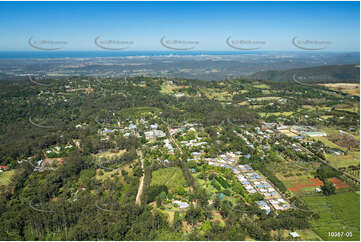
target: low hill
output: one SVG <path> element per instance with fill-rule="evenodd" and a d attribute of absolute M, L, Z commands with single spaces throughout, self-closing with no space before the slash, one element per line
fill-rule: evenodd
<path fill-rule="evenodd" d="M 359 65 L 331 65 L 329 66 L 320 66 L 316 67 L 295 69 L 280 71 L 263 71 L 252 74 L 248 78 L 261 80 L 278 81 L 292 81 L 294 76 L 298 81 L 312 83 L 310 82 L 322 83 L 339 82 L 360 83 L 360 69 Z"/>

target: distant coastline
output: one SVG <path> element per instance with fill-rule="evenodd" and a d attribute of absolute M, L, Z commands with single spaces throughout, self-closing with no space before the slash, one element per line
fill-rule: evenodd
<path fill-rule="evenodd" d="M 174 56 L 175 57 L 180 56 L 184 57 L 189 56 L 228 56 L 251 55 L 257 55 L 272 54 L 276 55 L 283 54 L 290 54 L 305 55 L 313 53 L 321 54 L 321 52 L 311 52 L 303 53 L 299 51 L 0 51 L 0 59 L 46 59 L 69 58 L 106 58 L 129 57 L 170 57 Z M 331 53 L 338 54 L 342 53 L 353 54 L 359 55 L 359 52 L 350 52 L 335 51 L 331 52 L 322 52 L 325 53 Z"/>
<path fill-rule="evenodd" d="M 207 56 L 212 55 L 216 56 L 221 55 L 234 55 L 257 54 L 261 54 L 264 52 L 256 51 L 243 51 L 245 52 L 237 51 L 0 51 L 0 59 L 27 59 L 66 58 L 105 58 L 128 57 L 150 57 L 163 56 L 167 57 L 172 56 Z"/>

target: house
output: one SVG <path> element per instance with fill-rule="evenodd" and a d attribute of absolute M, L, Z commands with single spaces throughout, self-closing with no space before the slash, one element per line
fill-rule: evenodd
<path fill-rule="evenodd" d="M 289 129 L 289 126 L 283 125 L 279 125 L 277 128 L 277 130 L 285 130 Z"/>
<path fill-rule="evenodd" d="M 179 205 L 177 206 L 182 209 L 189 207 L 189 204 L 185 202 L 177 201 L 173 201 L 173 204 Z"/>
<path fill-rule="evenodd" d="M 263 128 L 265 129 L 269 129 L 276 128 L 277 127 L 277 123 L 268 123 L 264 122 L 263 124 Z"/>
<path fill-rule="evenodd" d="M 0 169 L 3 170 L 8 170 L 9 167 L 7 166 L 0 166 Z"/>
<path fill-rule="evenodd" d="M 267 215 L 270 213 L 271 209 L 267 203 L 265 202 L 267 201 L 262 200 L 264 201 L 258 201 L 256 202 L 260 209 L 265 210 Z"/>
<path fill-rule="evenodd" d="M 149 139 L 153 140 L 157 138 L 161 138 L 166 136 L 166 134 L 161 130 L 154 130 L 145 132 L 144 131 L 145 137 L 148 141 Z M 169 143 L 168 141 L 167 143 Z"/>
<path fill-rule="evenodd" d="M 106 128 L 103 130 L 103 134 L 112 133 L 116 130 L 111 130 Z"/>
<path fill-rule="evenodd" d="M 150 125 L 150 128 L 153 129 L 158 129 L 158 124 L 154 124 Z"/>
<path fill-rule="evenodd" d="M 166 134 L 161 130 L 153 130 L 154 137 L 155 135 L 157 138 L 161 138 L 166 136 Z"/>
<path fill-rule="evenodd" d="M 154 136 L 152 131 L 147 131 L 149 132 L 144 132 L 144 133 L 146 140 L 153 139 L 154 139 Z"/>
<path fill-rule="evenodd" d="M 292 238 L 297 238 L 301 236 L 296 232 L 291 232 L 289 233 Z"/>
<path fill-rule="evenodd" d="M 191 152 L 192 156 L 196 157 L 200 157 L 201 155 L 201 153 L 199 152 L 192 152 L 192 154 Z"/>
<path fill-rule="evenodd" d="M 175 94 L 175 98 L 176 96 L 177 98 L 185 96 L 185 94 L 183 93 L 182 93 Z"/>

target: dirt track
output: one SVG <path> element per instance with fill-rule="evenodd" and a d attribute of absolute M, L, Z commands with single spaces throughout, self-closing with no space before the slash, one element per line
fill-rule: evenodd
<path fill-rule="evenodd" d="M 140 183 L 138 188 L 138 192 L 136 198 L 136 204 L 139 205 L 141 204 L 141 200 L 140 199 L 143 192 L 143 186 L 144 176 L 144 172 L 143 175 L 140 179 Z M 141 164 L 142 169 L 144 169 L 144 164 L 141 152 L 137 151 Z"/>

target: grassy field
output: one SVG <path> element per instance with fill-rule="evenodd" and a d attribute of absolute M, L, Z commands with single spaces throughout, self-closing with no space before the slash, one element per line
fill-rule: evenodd
<path fill-rule="evenodd" d="M 285 134 L 287 136 L 292 137 L 297 136 L 297 135 L 288 130 L 279 130 L 279 132 Z"/>
<path fill-rule="evenodd" d="M 187 185 L 187 183 L 184 177 L 181 169 L 177 167 L 172 167 L 170 168 L 162 168 L 152 172 L 152 176 L 151 185 L 165 185 L 167 186 L 169 190 L 176 190 L 178 187 Z"/>
<path fill-rule="evenodd" d="M 160 93 L 165 94 L 172 94 L 176 92 L 174 91 L 181 89 L 189 87 L 187 86 L 181 86 L 171 85 L 163 83 L 161 86 L 161 88 Z"/>
<path fill-rule="evenodd" d="M 275 116 L 289 116 L 293 114 L 293 112 L 274 112 L 272 113 L 260 113 L 258 114 L 262 117 L 274 115 Z"/>
<path fill-rule="evenodd" d="M 330 163 L 331 165 L 337 168 L 342 167 L 347 167 L 350 165 L 358 165 L 360 162 L 360 152 L 348 152 L 348 154 L 346 155 L 338 155 L 328 154 L 326 155 L 326 159 L 331 162 Z M 328 147 L 340 149 L 346 151 L 346 149 L 345 148 L 338 145 L 327 139 L 329 138 L 326 137 L 313 137 L 313 139 L 318 140 L 325 144 Z M 321 130 L 325 132 L 329 135 L 339 135 L 339 131 L 337 129 L 333 128 L 326 128 L 326 127 Z"/>
<path fill-rule="evenodd" d="M 232 94 L 231 94 L 226 91 L 224 91 L 217 89 L 202 88 L 201 91 L 205 93 L 207 97 L 207 98 L 211 99 L 215 99 L 219 101 L 231 101 L 232 99 Z M 241 90 L 241 92 L 245 91 L 246 90 Z"/>
<path fill-rule="evenodd" d="M 257 84 L 259 85 L 254 85 L 253 87 L 261 89 L 268 89 L 271 87 L 265 84 Z"/>
<path fill-rule="evenodd" d="M 326 133 L 328 134 L 326 135 L 337 135 L 341 134 L 339 132 L 339 128 L 333 126 L 331 127 L 322 127 L 322 129 L 320 129 Z"/>
<path fill-rule="evenodd" d="M 326 155 L 326 159 L 329 161 L 331 165 L 337 168 L 342 167 L 347 167 L 351 165 L 355 165 L 356 167 L 359 163 L 360 165 L 360 152 L 348 152 L 348 154 L 346 155 L 332 155 L 330 154 Z"/>
<path fill-rule="evenodd" d="M 257 101 L 265 101 L 274 100 L 278 100 L 282 98 L 280 97 L 271 96 L 269 97 L 263 97 L 253 98 Z"/>
<path fill-rule="evenodd" d="M 335 148 L 343 150 L 345 149 L 341 147 L 334 143 L 327 139 L 329 138 L 326 137 L 312 137 L 313 139 L 318 140 L 325 144 L 327 146 L 331 148 Z"/>
<path fill-rule="evenodd" d="M 120 150 L 119 152 L 115 153 L 108 151 L 100 153 L 99 153 L 95 155 L 98 160 L 99 160 L 103 159 L 101 158 L 110 159 L 115 156 L 120 156 L 124 154 L 126 150 Z"/>
<path fill-rule="evenodd" d="M 303 110 L 304 109 L 311 110 L 316 110 L 316 107 L 311 105 L 302 105 Z M 317 106 L 318 110 L 323 111 L 327 110 L 331 110 L 331 107 L 323 106 Z"/>
<path fill-rule="evenodd" d="M 343 193 L 339 193 L 328 197 L 321 195 L 316 195 L 304 197 L 302 198 L 310 209 L 320 215 L 320 219 L 311 221 L 314 231 L 324 240 L 348 240 L 359 241 L 360 235 L 360 196 L 353 192 L 347 192 Z M 341 237 L 329 237 L 328 232 L 342 232 L 345 234 Z M 352 237 L 347 237 L 345 232 L 352 232 Z"/>
<path fill-rule="evenodd" d="M 340 92 L 347 93 L 355 95 L 360 96 L 360 84 L 358 83 L 330 83 L 328 84 L 321 84 L 319 85 L 325 86 L 333 90 L 342 91 Z"/>
<path fill-rule="evenodd" d="M 355 103 L 351 105 L 341 104 L 340 104 L 333 106 L 337 109 L 335 110 L 340 110 L 352 112 L 357 112 L 355 113 L 359 112 L 359 103 Z"/>
<path fill-rule="evenodd" d="M 161 109 L 154 107 L 134 107 L 130 108 L 126 108 L 122 109 L 117 113 L 122 117 L 126 117 L 127 118 L 132 117 L 136 117 L 140 115 L 142 115 L 146 113 L 160 112 L 161 110 Z"/>
<path fill-rule="evenodd" d="M 4 185 L 7 186 L 10 182 L 11 177 L 14 175 L 15 171 L 14 169 L 12 170 L 11 170 L 4 172 L 0 173 L 0 186 Z"/>

